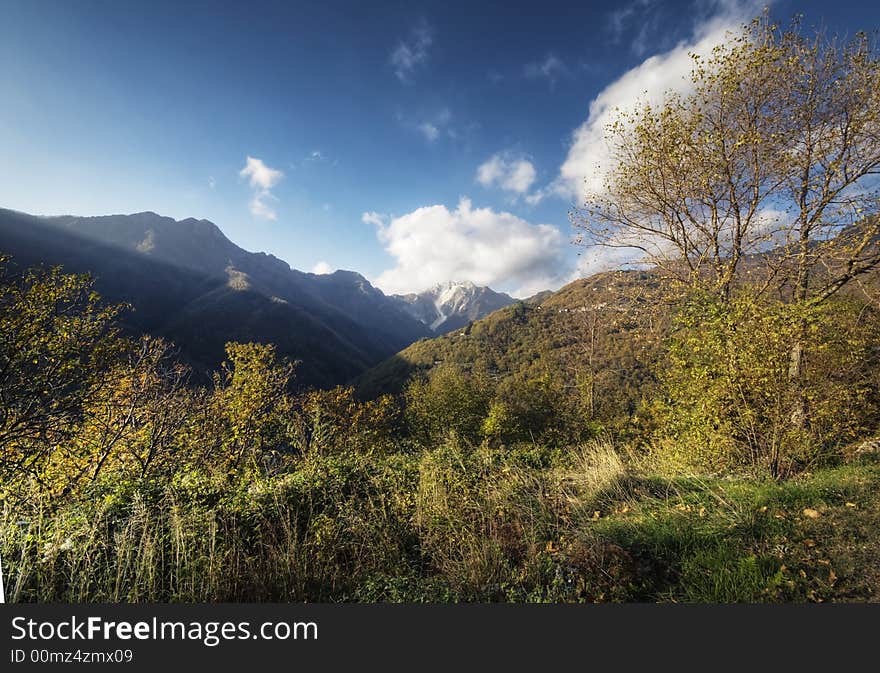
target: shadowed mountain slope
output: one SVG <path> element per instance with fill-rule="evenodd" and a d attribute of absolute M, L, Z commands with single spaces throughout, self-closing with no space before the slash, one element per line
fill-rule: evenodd
<path fill-rule="evenodd" d="M 282 354 L 301 361 L 298 378 L 302 385 L 329 386 L 344 382 L 430 332 L 357 273 L 340 271 L 324 277 L 298 271 L 271 255 L 247 252 L 234 244 L 211 221 L 191 219 L 177 221 L 151 212 L 97 217 L 37 217 L 0 208 L 0 252 L 11 254 L 20 268 L 37 264 L 64 266 L 65 271 L 92 274 L 102 295 L 109 301 L 130 303 L 134 309 L 125 315 L 125 328 L 134 333 L 145 332 L 170 338 L 181 350 L 181 355 L 202 372 L 217 366 L 223 357 L 223 345 L 228 341 L 255 341 L 275 343 Z"/>

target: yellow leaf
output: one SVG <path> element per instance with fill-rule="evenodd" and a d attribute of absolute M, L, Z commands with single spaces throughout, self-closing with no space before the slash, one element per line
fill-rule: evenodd
<path fill-rule="evenodd" d="M 804 516 L 808 518 L 815 519 L 819 518 L 822 515 L 817 510 L 810 508 L 805 508 L 802 512 Z"/>

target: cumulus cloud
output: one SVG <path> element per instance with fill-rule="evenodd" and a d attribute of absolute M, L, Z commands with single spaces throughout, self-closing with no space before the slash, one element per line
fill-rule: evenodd
<path fill-rule="evenodd" d="M 311 272 L 318 275 L 324 275 L 332 273 L 334 269 L 330 264 L 325 261 L 320 261 L 312 267 Z"/>
<path fill-rule="evenodd" d="M 452 211 L 444 205 L 425 206 L 400 217 L 390 218 L 374 213 L 363 213 L 362 220 L 377 226 L 377 236 L 387 252 L 395 259 L 395 267 L 385 270 L 374 282 L 386 293 L 402 293 L 420 291 L 437 283 L 454 280 L 469 280 L 477 284 L 510 289 L 518 296 L 527 296 L 544 289 L 558 286 L 571 272 L 565 261 L 564 248 L 567 244 L 558 228 L 547 224 L 532 224 L 510 213 L 474 207 L 469 199 L 463 197 Z"/>
<path fill-rule="evenodd" d="M 376 212 L 364 212 L 361 217 L 362 222 L 366 224 L 370 224 L 379 227 L 383 227 L 387 218 L 385 215 L 380 214 Z"/>
<path fill-rule="evenodd" d="M 428 50 L 433 42 L 432 28 L 423 18 L 411 31 L 407 39 L 401 40 L 391 54 L 390 61 L 395 74 L 400 81 L 406 84 L 411 83 L 415 70 L 426 63 L 429 54 Z"/>
<path fill-rule="evenodd" d="M 605 136 L 606 127 L 620 111 L 633 110 L 638 105 L 648 102 L 656 104 L 662 101 L 667 92 L 687 93 L 691 88 L 690 75 L 692 64 L 689 54 L 693 52 L 707 54 L 717 45 L 723 42 L 728 32 L 737 28 L 757 11 L 755 2 L 741 2 L 733 0 L 719 3 L 716 14 L 701 21 L 695 28 L 692 38 L 682 42 L 667 52 L 652 56 L 624 74 L 601 91 L 591 102 L 587 120 L 572 133 L 572 143 L 557 179 L 546 192 L 580 200 L 588 193 L 596 193 L 602 189 L 610 155 Z"/>
<path fill-rule="evenodd" d="M 269 167 L 260 159 L 247 156 L 245 166 L 240 172 L 240 176 L 248 179 L 253 194 L 249 205 L 252 215 L 271 220 L 277 219 L 277 215 L 274 210 L 266 201 L 277 200 L 271 192 L 272 188 L 277 185 L 284 176 L 283 172 Z"/>
<path fill-rule="evenodd" d="M 532 205 L 536 205 L 543 201 L 548 194 L 548 188 L 542 188 L 532 193 L 525 196 L 525 200 L 528 204 Z"/>
<path fill-rule="evenodd" d="M 521 158 L 513 158 L 508 155 L 499 153 L 494 155 L 478 167 L 476 175 L 476 182 L 487 188 L 496 186 L 508 191 L 520 194 L 527 192 L 536 179 L 536 171 L 534 165 L 528 160 Z"/>
<path fill-rule="evenodd" d="M 687 94 L 691 89 L 690 75 L 692 63 L 689 53 L 708 54 L 714 47 L 724 41 L 729 31 L 734 31 L 760 11 L 760 4 L 752 0 L 703 0 L 694 7 L 699 15 L 691 36 L 666 52 L 651 56 L 607 86 L 591 101 L 586 121 L 573 132 L 570 148 L 555 180 L 525 197 L 526 203 L 535 204 L 548 197 L 555 196 L 582 204 L 587 194 L 602 193 L 611 156 L 606 139 L 606 128 L 620 111 L 629 111 L 646 102 L 659 104 L 668 92 Z M 634 246 L 651 247 L 651 242 L 618 240 L 611 243 L 624 247 L 589 247 L 582 253 L 575 277 L 589 275 L 612 268 L 638 265 L 646 253 Z M 611 38 L 619 40 L 626 26 L 639 12 L 650 8 L 652 2 L 636 0 L 610 16 Z"/>
<path fill-rule="evenodd" d="M 240 172 L 240 176 L 249 178 L 250 187 L 260 190 L 269 190 L 277 184 L 283 177 L 283 172 L 269 167 L 260 159 L 247 156 L 245 166 Z"/>

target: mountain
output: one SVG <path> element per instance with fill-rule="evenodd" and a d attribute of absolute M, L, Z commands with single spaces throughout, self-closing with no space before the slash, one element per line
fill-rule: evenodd
<path fill-rule="evenodd" d="M 617 271 L 603 273 L 573 282 L 554 292 L 545 292 L 497 311 L 478 321 L 433 339 L 419 341 L 361 375 L 355 382 L 359 395 L 366 398 L 400 391 L 411 376 L 445 363 L 455 364 L 458 369 L 486 371 L 499 386 L 507 380 L 556 381 L 563 387 L 583 389 L 596 411 L 612 417 L 629 413 L 636 403 L 644 386 L 650 383 L 660 344 L 669 327 L 669 313 L 665 302 L 667 290 L 658 275 L 647 271 Z"/>
<path fill-rule="evenodd" d="M 357 377 L 355 383 L 359 396 L 369 399 L 384 393 L 399 393 L 412 376 L 447 362 L 465 371 L 486 370 L 499 386 L 507 380 L 560 381 L 564 387 L 586 387 L 595 407 L 610 416 L 630 414 L 651 382 L 663 341 L 670 334 L 672 309 L 680 297 L 681 287 L 669 282 L 658 270 L 622 270 L 605 272 L 574 281 L 554 292 L 545 291 L 497 311 L 470 324 L 429 340 L 420 340 Z M 764 282 L 765 256 L 778 254 L 774 251 L 746 256 L 741 262 L 742 282 Z M 843 298 L 850 293 L 859 301 L 880 295 L 880 272 L 876 271 L 861 276 L 857 287 L 842 292 Z M 823 269 L 813 271 L 814 283 L 823 284 Z"/>
<path fill-rule="evenodd" d="M 282 354 L 301 361 L 297 379 L 304 385 L 328 386 L 343 383 L 415 341 L 431 335 L 430 330 L 404 310 L 396 299 L 387 297 L 360 275 L 346 270 L 323 276 L 297 271 L 270 254 L 247 252 L 230 241 L 212 221 L 191 219 L 177 221 L 152 212 L 94 217 L 39 217 L 0 208 L 0 252 L 12 255 L 17 265 L 62 265 L 66 271 L 93 274 L 98 289 L 108 301 L 131 303 L 133 310 L 125 314 L 125 326 L 132 334 L 145 332 L 169 338 L 181 349 L 181 355 L 199 371 L 213 369 L 222 359 L 226 341 L 274 342 Z"/>
<path fill-rule="evenodd" d="M 514 303 L 516 300 L 506 294 L 496 292 L 487 287 L 480 287 L 469 281 L 442 283 L 420 293 L 393 296 L 407 313 L 428 327 L 434 334 L 443 334 L 459 329 L 476 320 L 480 319 L 497 310 Z"/>

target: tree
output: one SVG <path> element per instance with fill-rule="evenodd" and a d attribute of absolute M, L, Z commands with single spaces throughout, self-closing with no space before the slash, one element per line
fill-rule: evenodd
<path fill-rule="evenodd" d="M 685 96 L 669 95 L 660 106 L 646 105 L 622 116 L 607 130 L 613 158 L 602 193 L 589 194 L 585 206 L 574 214 L 574 224 L 581 229 L 583 244 L 626 247 L 639 251 L 639 261 L 655 264 L 690 285 L 709 289 L 725 302 L 747 281 L 757 296 L 776 288 L 785 300 L 804 305 L 802 316 L 880 264 L 877 173 L 880 169 L 880 71 L 875 44 L 863 34 L 846 43 L 820 34 L 805 37 L 798 22 L 784 32 L 764 18 L 757 19 L 704 58 L 694 54 L 693 92 Z M 804 428 L 809 416 L 804 366 L 809 348 L 807 323 L 792 333 L 788 372 L 793 402 L 790 419 L 794 428 Z"/>
<path fill-rule="evenodd" d="M 876 432 L 880 399 L 877 343 L 880 338 L 880 312 L 841 296 L 806 310 L 803 304 L 741 294 L 726 303 L 711 295 L 694 293 L 676 313 L 675 329 L 669 345 L 668 362 L 660 374 L 662 394 L 652 408 L 661 422 L 661 445 L 668 457 L 709 470 L 738 468 L 761 469 L 777 479 L 838 456 L 843 447 L 859 438 Z M 804 441 L 803 432 L 790 424 L 793 391 L 787 378 L 790 343 L 806 323 L 813 354 L 806 384 L 813 412 L 808 441 Z"/>
<path fill-rule="evenodd" d="M 461 438 L 471 442 L 479 441 L 483 422 L 488 412 L 491 394 L 488 378 L 481 370 L 467 373 L 452 363 L 443 363 L 434 367 L 426 377 L 414 377 L 408 384 L 404 392 L 406 421 L 413 436 L 426 446 L 440 444 L 452 430 Z"/>
<path fill-rule="evenodd" d="M 100 474 L 110 466 L 115 467 L 114 476 L 145 478 L 156 472 L 164 473 L 187 460 L 182 451 L 182 433 L 190 417 L 203 403 L 200 391 L 188 389 L 189 369 L 174 359 L 176 354 L 170 344 L 160 339 L 144 336 L 133 344 L 126 358 L 105 373 L 106 385 L 83 407 L 83 422 L 75 437 L 69 443 L 69 449 L 60 453 L 65 457 L 60 468 L 65 492 L 74 489 L 80 479 L 97 480 Z"/>
<path fill-rule="evenodd" d="M 400 408 L 393 396 L 385 395 L 365 402 L 358 399 L 354 387 L 338 387 L 328 390 L 312 390 L 298 395 L 295 399 L 294 422 L 297 448 L 304 454 L 325 454 L 335 451 L 347 453 L 358 452 L 380 452 L 393 449 L 393 436 L 400 423 Z"/>
<path fill-rule="evenodd" d="M 231 475 L 249 458 L 251 467 L 271 453 L 288 448 L 289 420 L 291 413 L 291 401 L 288 390 L 296 365 L 285 360 L 279 361 L 274 345 L 251 343 L 242 344 L 230 342 L 226 344 L 227 361 L 223 363 L 222 370 L 214 375 L 214 393 L 209 404 L 209 415 L 221 424 L 218 434 L 220 439 L 219 457 Z"/>
<path fill-rule="evenodd" d="M 779 137 L 787 139 L 786 146 L 779 148 L 782 184 L 777 199 L 789 218 L 780 255 L 770 263 L 790 287 L 795 302 L 809 306 L 824 303 L 852 281 L 880 265 L 880 191 L 872 177 L 880 171 L 880 69 L 875 46 L 863 33 L 847 44 L 818 35 L 810 40 L 795 30 L 775 36 L 778 49 L 785 58 L 780 90 Z M 791 417 L 794 425 L 802 428 L 808 420 L 807 392 L 804 388 L 804 364 L 808 347 L 806 322 L 802 322 L 790 352 L 789 376 L 796 395 Z"/>
<path fill-rule="evenodd" d="M 54 450 L 74 433 L 82 418 L 84 407 L 97 397 L 104 384 L 104 374 L 117 360 L 127 345 L 119 337 L 114 322 L 124 306 L 105 306 L 93 288 L 93 280 L 87 276 L 63 274 L 60 269 L 33 269 L 18 275 L 13 271 L 8 258 L 0 257 L 0 470 L 4 477 L 30 475 L 38 478 L 42 465 Z"/>
<path fill-rule="evenodd" d="M 582 244 L 634 249 L 638 261 L 653 264 L 684 283 L 706 287 L 727 300 L 745 255 L 762 249 L 775 234 L 766 217 L 771 201 L 783 182 L 778 169 L 777 112 L 781 74 L 773 64 L 780 58 L 770 39 L 767 25 L 758 21 L 730 41 L 715 48 L 709 58 L 693 54 L 692 93 L 686 97 L 669 93 L 660 105 L 645 104 L 621 115 L 606 130 L 612 156 L 601 191 L 588 194 L 584 207 L 573 214 L 573 222 L 581 231 Z"/>

